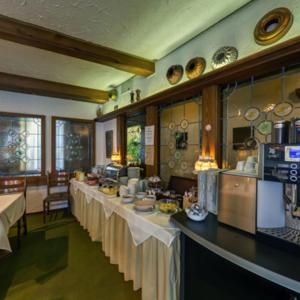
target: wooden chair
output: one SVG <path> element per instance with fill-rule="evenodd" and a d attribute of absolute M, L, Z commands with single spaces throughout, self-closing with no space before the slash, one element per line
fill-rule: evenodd
<path fill-rule="evenodd" d="M 66 205 L 70 214 L 71 203 L 70 205 L 70 186 L 69 182 L 70 178 L 70 174 L 61 170 L 60 172 L 51 172 L 53 173 L 48 172 L 47 177 L 47 196 L 43 202 L 43 220 L 46 224 L 46 216 L 50 214 L 51 211 L 59 209 Z M 53 188 L 64 188 L 65 186 L 65 191 L 57 191 L 53 192 Z"/>
<path fill-rule="evenodd" d="M 7 194 L 22 193 L 24 194 L 25 202 L 26 200 L 26 194 L 27 190 L 26 177 L 0 177 L 0 194 Z M 23 215 L 21 219 L 18 220 L 17 225 L 18 247 L 19 248 L 20 248 L 21 242 L 21 232 L 22 222 L 21 222 L 23 219 L 23 225 L 24 235 L 27 235 L 27 228 L 26 207 L 26 201 L 25 203 L 25 210 Z"/>
<path fill-rule="evenodd" d="M 189 191 L 189 189 L 193 187 L 197 187 L 197 180 L 195 179 L 178 176 L 174 176 L 172 175 L 169 182 L 167 189 L 169 190 L 173 190 L 177 193 L 183 195 L 185 191 Z"/>

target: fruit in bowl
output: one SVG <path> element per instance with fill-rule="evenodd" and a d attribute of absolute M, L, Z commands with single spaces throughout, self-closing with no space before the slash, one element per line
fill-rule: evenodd
<path fill-rule="evenodd" d="M 159 208 L 160 212 L 168 214 L 172 214 L 177 212 L 178 208 L 178 202 L 176 200 L 172 199 L 161 199 L 159 203 Z"/>

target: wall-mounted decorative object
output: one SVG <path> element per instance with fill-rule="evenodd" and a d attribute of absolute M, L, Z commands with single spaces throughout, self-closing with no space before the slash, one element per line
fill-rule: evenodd
<path fill-rule="evenodd" d="M 106 131 L 105 134 L 106 150 L 106 158 L 111 159 L 113 151 L 113 130 L 108 130 L 110 131 Z"/>
<path fill-rule="evenodd" d="M 202 57 L 195 57 L 188 62 L 185 68 L 186 74 L 189 79 L 193 79 L 199 77 L 204 71 L 206 66 L 206 62 L 204 58 Z"/>
<path fill-rule="evenodd" d="M 134 103 L 134 98 L 135 94 L 133 90 L 131 90 L 130 93 L 130 102 L 131 104 Z"/>
<path fill-rule="evenodd" d="M 175 133 L 176 149 L 185 149 L 187 148 L 187 144 L 188 136 L 187 132 L 177 132 Z"/>
<path fill-rule="evenodd" d="M 255 28 L 254 33 L 254 37 L 257 44 L 262 45 L 269 45 L 276 42 L 280 39 L 287 33 L 291 26 L 293 22 L 293 16 L 290 10 L 284 7 L 280 7 L 272 10 L 266 14 L 260 19 Z"/>
<path fill-rule="evenodd" d="M 113 88 L 115 89 L 110 90 L 108 94 L 109 98 L 110 99 L 108 100 L 117 101 L 118 96 L 118 92 L 117 89 Z"/>
<path fill-rule="evenodd" d="M 232 140 L 233 150 L 244 150 L 246 149 L 245 144 L 245 137 L 250 137 L 251 133 L 251 129 L 250 126 L 245 126 L 247 127 L 238 127 L 232 128 Z"/>
<path fill-rule="evenodd" d="M 183 67 L 180 65 L 172 65 L 168 70 L 166 76 L 168 80 L 171 85 L 177 84 L 182 78 L 183 74 Z"/>
<path fill-rule="evenodd" d="M 260 110 L 258 108 L 254 107 L 249 107 L 251 108 L 247 108 L 244 114 L 244 118 L 248 121 L 254 121 L 259 118 L 260 114 Z"/>
<path fill-rule="evenodd" d="M 186 170 L 188 167 L 188 163 L 186 161 L 182 161 L 180 164 L 180 166 L 182 170 Z"/>
<path fill-rule="evenodd" d="M 138 89 L 136 91 L 136 101 L 140 101 L 141 99 L 141 91 L 142 90 Z"/>
<path fill-rule="evenodd" d="M 103 105 L 98 105 L 96 113 L 97 117 L 99 118 L 103 115 L 102 106 Z"/>
<path fill-rule="evenodd" d="M 217 69 L 235 61 L 238 57 L 238 51 L 236 48 L 228 46 L 226 46 L 219 48 L 214 54 L 212 60 L 212 67 L 213 69 Z"/>

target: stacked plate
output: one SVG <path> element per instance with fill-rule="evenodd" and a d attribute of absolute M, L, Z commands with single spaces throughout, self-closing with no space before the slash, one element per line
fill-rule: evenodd
<path fill-rule="evenodd" d="M 123 195 L 122 198 L 122 203 L 126 204 L 131 203 L 134 201 L 134 196 L 132 195 Z"/>
<path fill-rule="evenodd" d="M 155 209 L 155 200 L 150 200 L 150 199 L 148 200 L 139 200 L 135 202 L 134 209 L 136 212 L 145 213 L 150 213 L 154 211 Z"/>

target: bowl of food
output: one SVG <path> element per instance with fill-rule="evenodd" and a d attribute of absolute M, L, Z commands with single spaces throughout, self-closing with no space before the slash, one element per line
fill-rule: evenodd
<path fill-rule="evenodd" d="M 172 214 L 177 212 L 179 207 L 178 201 L 177 201 L 173 199 L 167 198 L 165 199 L 161 199 L 159 202 L 159 211 L 166 214 Z"/>
<path fill-rule="evenodd" d="M 148 195 L 144 192 L 137 192 L 139 193 L 135 193 L 137 194 L 135 195 L 138 200 L 142 200 Z"/>
<path fill-rule="evenodd" d="M 134 201 L 134 196 L 132 195 L 123 195 L 122 198 L 122 203 L 126 204 L 131 203 Z"/>

